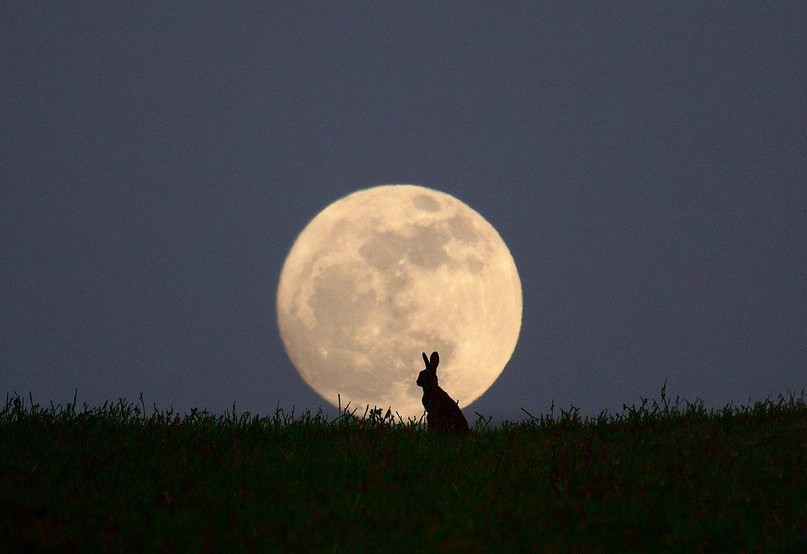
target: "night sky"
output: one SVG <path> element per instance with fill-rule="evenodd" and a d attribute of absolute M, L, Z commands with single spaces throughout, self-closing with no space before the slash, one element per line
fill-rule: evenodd
<path fill-rule="evenodd" d="M 572 405 L 589 415 L 658 396 L 665 379 L 668 393 L 716 408 L 807 388 L 807 2 L 421 3 L 69 3 L 3 2 L 0 15 L 0 393 L 18 393 L 44 404 L 72 400 L 97 405 L 120 397 L 184 411 L 193 407 L 258 411 L 331 409 L 297 375 L 283 349 L 276 325 L 275 294 L 282 262 L 303 226 L 329 203 L 357 189 L 385 183 L 414 183 L 451 193 L 486 217 L 507 243 L 519 269 L 525 298 L 520 341 L 506 370 L 484 397 L 464 409 L 471 423 L 476 411 L 500 420 Z M 412 352 L 413 380 L 420 367 L 420 352 Z"/>

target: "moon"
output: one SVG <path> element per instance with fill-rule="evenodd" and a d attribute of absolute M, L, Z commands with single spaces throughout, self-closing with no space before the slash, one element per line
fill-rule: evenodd
<path fill-rule="evenodd" d="M 497 231 L 479 213 L 449 194 L 417 185 L 383 185 L 354 192 L 330 204 L 303 228 L 283 264 L 277 292 L 278 327 L 286 352 L 305 382 L 329 403 L 358 408 L 372 407 L 389 408 L 405 419 L 422 417 L 421 391 L 414 382 L 422 366 L 421 352 L 439 351 L 441 362 L 438 372 L 440 386 L 464 409 L 482 395 L 500 375 L 516 347 L 522 320 L 522 290 L 517 268 L 510 252 Z"/>

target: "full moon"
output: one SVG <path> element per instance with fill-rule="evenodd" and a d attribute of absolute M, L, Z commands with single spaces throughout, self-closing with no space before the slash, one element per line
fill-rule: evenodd
<path fill-rule="evenodd" d="M 277 293 L 278 326 L 286 351 L 305 382 L 329 403 L 336 405 L 338 399 L 363 413 L 366 406 L 397 411 L 404 419 L 421 417 L 424 411 L 416 378 L 423 365 L 421 352 L 439 351 L 441 363 L 438 370 L 439 384 L 464 409 L 483 394 L 501 374 L 516 347 L 522 318 L 522 288 L 514 260 L 498 232 L 476 211 L 449 194 L 416 185 L 384 185 L 355 192 L 327 206 L 301 231 L 283 265 Z"/>

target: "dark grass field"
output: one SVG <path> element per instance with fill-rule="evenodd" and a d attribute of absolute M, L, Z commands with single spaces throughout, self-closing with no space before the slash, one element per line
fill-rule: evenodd
<path fill-rule="evenodd" d="M 495 426 L 481 416 L 466 437 L 432 435 L 418 422 L 405 423 L 374 410 L 357 417 L 346 412 L 333 421 L 320 414 L 258 416 L 230 413 L 220 416 L 198 411 L 180 415 L 122 402 L 78 410 L 75 405 L 42 407 L 20 397 L 8 398 L 0 416 L 0 551 L 13 551 L 390 552 L 452 551 L 585 552 L 807 552 L 807 406 L 804 392 L 743 407 L 708 412 L 700 403 L 669 402 L 662 391 L 661 399 L 625 408 L 623 413 L 582 420 L 575 409 Z"/>

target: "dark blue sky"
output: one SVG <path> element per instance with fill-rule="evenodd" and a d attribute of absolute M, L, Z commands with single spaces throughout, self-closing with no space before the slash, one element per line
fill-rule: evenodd
<path fill-rule="evenodd" d="M 185 410 L 195 406 L 221 411 L 233 405 L 259 413 L 326 406 L 300 379 L 283 352 L 276 325 L 274 299 L 280 268 L 298 232 L 328 203 L 356 189 L 384 183 L 416 183 L 451 193 L 483 214 L 507 241 L 522 276 L 524 316 L 520 342 L 505 372 L 486 395 L 468 409 L 500 419 L 572 404 L 591 414 L 657 395 L 666 379 L 669 393 L 718 406 L 807 387 L 807 6 L 804 2 L 544 3 L 239 3 L 63 3 L 5 2 L 0 11 L 0 392 L 32 393 L 35 400 L 63 402 L 74 396 L 92 404 L 123 397 Z"/>

